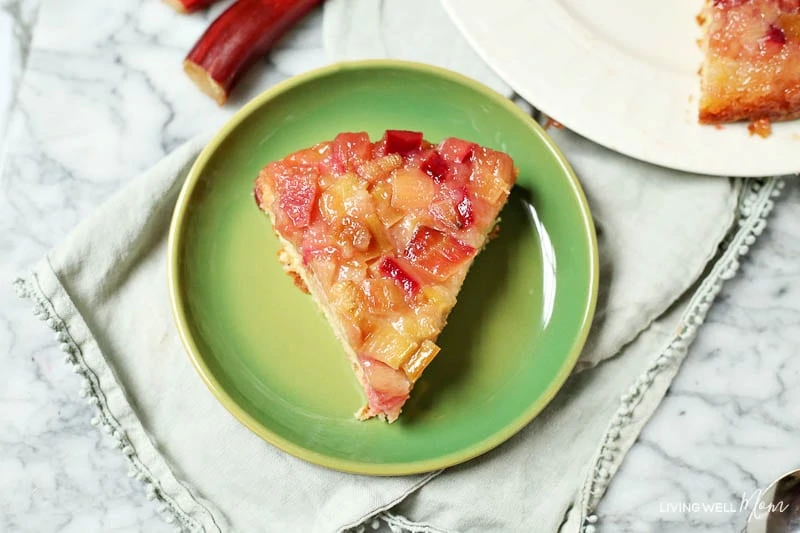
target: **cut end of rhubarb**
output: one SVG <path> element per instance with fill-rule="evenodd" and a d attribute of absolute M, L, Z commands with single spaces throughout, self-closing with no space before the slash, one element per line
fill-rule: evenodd
<path fill-rule="evenodd" d="M 179 0 L 164 0 L 164 2 L 174 8 L 179 13 L 185 14 L 189 12 L 186 8 L 184 4 Z"/>
<path fill-rule="evenodd" d="M 228 96 L 224 88 L 212 78 L 210 74 L 199 65 L 188 59 L 184 61 L 184 70 L 188 76 L 200 89 L 203 92 L 213 99 L 220 106 L 226 102 Z"/>
<path fill-rule="evenodd" d="M 174 8 L 178 12 L 182 14 L 189 14 L 208 7 L 219 0 L 164 0 L 164 2 Z"/>

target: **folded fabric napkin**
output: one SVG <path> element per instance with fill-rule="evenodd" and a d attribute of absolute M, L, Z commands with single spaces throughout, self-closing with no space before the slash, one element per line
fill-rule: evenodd
<path fill-rule="evenodd" d="M 16 284 L 21 294 L 35 301 L 35 312 L 54 330 L 70 364 L 83 376 L 85 397 L 98 408 L 93 422 L 110 434 L 168 518 L 190 531 L 287 531 L 324 532 L 349 530 L 377 516 L 399 530 L 480 532 L 499 531 L 556 531 L 576 531 L 592 522 L 591 510 L 644 423 L 659 403 L 721 282 L 735 272 L 738 258 L 760 233 L 780 183 L 774 180 L 741 182 L 681 174 L 640 163 L 607 151 L 566 130 L 550 131 L 581 178 L 598 226 L 601 263 L 601 288 L 596 319 L 580 368 L 544 412 L 510 441 L 480 458 L 440 473 L 382 479 L 346 474 L 318 467 L 283 453 L 246 430 L 214 399 L 191 367 L 174 328 L 167 291 L 166 256 L 167 230 L 177 195 L 192 162 L 209 138 L 202 136 L 182 146 L 107 202 Z M 471 52 L 455 38 L 448 45 L 462 58 Z M 328 4 L 332 16 L 339 6 L 356 7 L 356 3 L 335 1 Z"/>

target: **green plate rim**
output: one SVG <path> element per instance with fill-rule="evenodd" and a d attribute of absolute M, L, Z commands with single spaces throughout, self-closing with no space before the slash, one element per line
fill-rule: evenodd
<path fill-rule="evenodd" d="M 392 476 L 425 473 L 460 464 L 483 454 L 500 445 L 519 431 L 541 412 L 561 388 L 577 362 L 588 335 L 596 306 L 599 274 L 599 264 L 596 234 L 588 203 L 577 177 L 565 157 L 541 126 L 509 99 L 471 78 L 443 68 L 423 63 L 400 60 L 374 59 L 339 62 L 292 77 L 277 84 L 255 97 L 236 112 L 205 147 L 194 162 L 180 191 L 170 225 L 168 241 L 168 287 L 171 307 L 180 339 L 191 362 L 205 384 L 216 398 L 233 416 L 254 433 L 269 443 L 294 456 L 309 462 L 339 471 L 378 476 Z M 194 340 L 188 331 L 188 322 L 184 307 L 179 296 L 177 276 L 184 223 L 190 196 L 212 154 L 246 117 L 269 100 L 298 86 L 337 72 L 352 70 L 390 68 L 426 73 L 468 86 L 511 112 L 535 131 L 559 162 L 580 205 L 584 231 L 588 236 L 591 257 L 589 287 L 589 297 L 584 308 L 582 321 L 570 351 L 557 375 L 541 397 L 501 430 L 456 452 L 433 458 L 397 464 L 374 464 L 332 457 L 305 448 L 276 434 L 264 426 L 234 401 L 221 386 L 204 361 Z"/>

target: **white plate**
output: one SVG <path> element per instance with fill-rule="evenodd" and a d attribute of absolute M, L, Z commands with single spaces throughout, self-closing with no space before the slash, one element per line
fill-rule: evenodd
<path fill-rule="evenodd" d="M 697 124 L 698 70 L 703 58 L 695 42 L 701 34 L 695 20 L 704 0 L 684 0 L 677 2 L 653 2 L 645 0 L 505 0 L 488 3 L 484 0 L 443 0 L 446 9 L 476 50 L 515 91 L 551 117 L 580 134 L 604 146 L 642 160 L 672 168 L 704 174 L 728 176 L 762 176 L 800 173 L 800 120 L 773 125 L 772 135 L 766 139 L 749 135 L 746 124 L 724 125 L 721 129 Z"/>

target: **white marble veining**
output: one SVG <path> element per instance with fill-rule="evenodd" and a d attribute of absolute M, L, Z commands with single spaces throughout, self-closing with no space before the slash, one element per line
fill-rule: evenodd
<path fill-rule="evenodd" d="M 180 60 L 210 19 L 225 6 L 224 1 L 210 13 L 187 18 L 175 14 L 158 0 L 119 2 L 85 0 L 45 2 L 29 51 L 26 43 L 39 0 L 0 0 L 0 8 L 14 24 L 15 50 L 11 71 L 19 73 L 27 55 L 28 69 L 20 84 L 20 95 L 9 127 L 0 183 L 0 360 L 4 371 L 0 376 L 0 532 L 148 532 L 173 531 L 145 498 L 138 482 L 127 477 L 125 462 L 106 437 L 90 425 L 91 410 L 78 396 L 79 383 L 64 364 L 50 333 L 30 315 L 30 305 L 17 299 L 9 283 L 16 274 L 63 238 L 79 220 L 132 177 L 196 132 L 219 125 L 242 103 L 274 81 L 324 63 L 318 14 L 310 18 L 245 80 L 229 106 L 220 109 L 193 89 L 180 70 Z M 665 531 L 669 532 L 734 531 L 744 523 L 745 512 L 669 512 L 677 504 L 724 504 L 739 511 L 743 493 L 747 497 L 782 472 L 800 467 L 798 413 L 800 362 L 793 356 L 800 343 L 800 187 L 792 182 L 775 210 L 771 224 L 744 263 L 738 278 L 727 284 L 671 391 L 627 459 L 600 506 L 598 531 Z"/>
<path fill-rule="evenodd" d="M 797 356 L 800 345 L 800 229 L 800 183 L 792 181 L 779 203 L 765 232 L 744 261 L 738 277 L 728 282 L 705 324 L 671 390 L 627 458 L 599 508 L 599 532 L 739 532 L 746 522 L 754 494 L 785 472 L 800 468 L 800 360 Z"/>
<path fill-rule="evenodd" d="M 3 146 L 10 113 L 15 98 L 17 86 L 21 76 L 28 53 L 31 35 L 40 0 L 0 0 L 0 146 Z"/>

